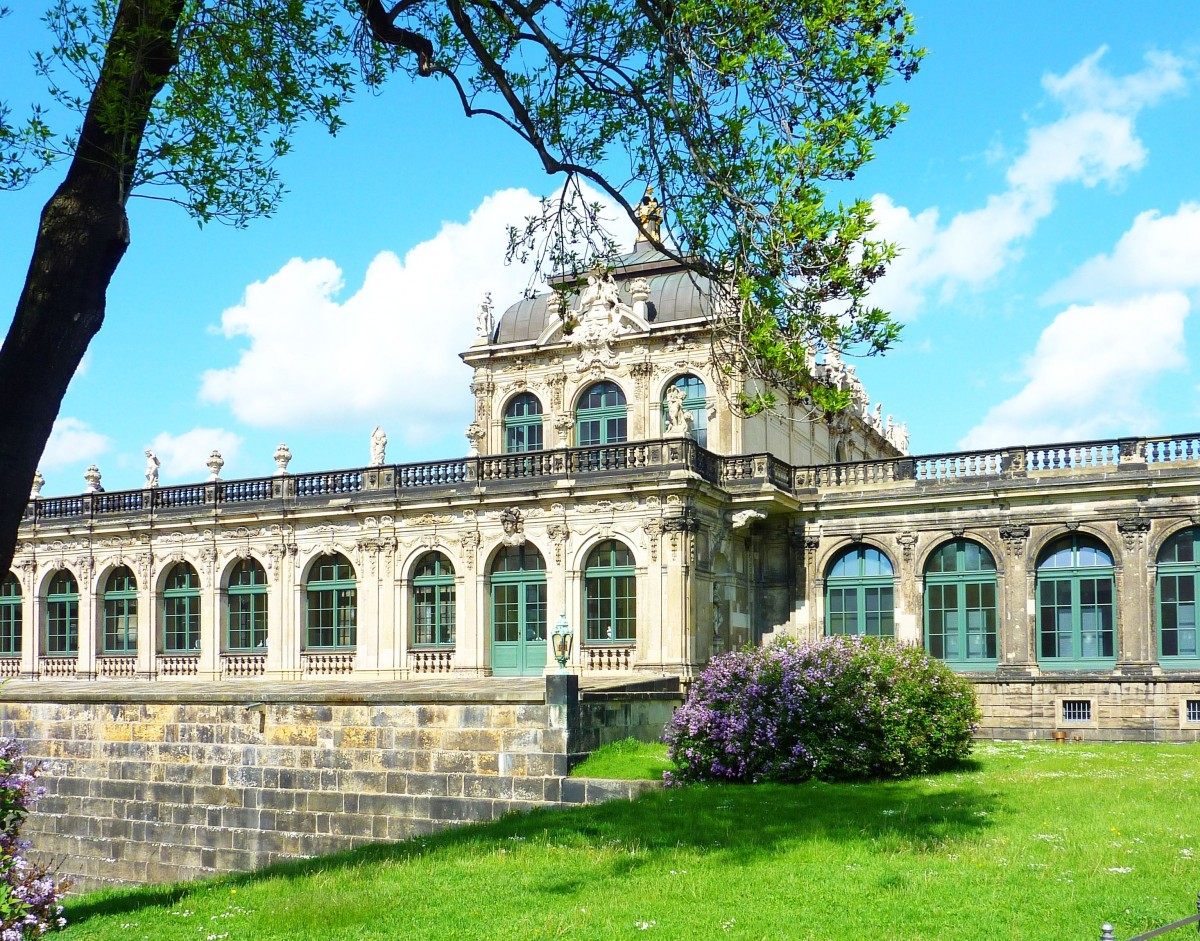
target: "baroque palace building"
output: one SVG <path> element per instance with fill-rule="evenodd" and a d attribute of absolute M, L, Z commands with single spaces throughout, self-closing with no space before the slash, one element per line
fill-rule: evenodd
<path fill-rule="evenodd" d="M 576 638 L 569 668 L 580 675 L 693 676 L 716 653 L 782 636 L 879 635 L 922 646 L 977 683 L 987 735 L 1022 737 L 1061 731 L 1093 738 L 1200 738 L 1200 660 L 1196 632 L 1196 595 L 1200 572 L 1200 434 L 910 456 L 906 429 L 884 416 L 836 352 L 817 368 L 852 394 L 852 408 L 830 419 L 812 414 L 802 401 L 776 414 L 742 417 L 725 405 L 735 382 L 712 365 L 710 287 L 641 241 L 607 273 L 594 271 L 566 308 L 555 292 L 514 303 L 494 324 L 486 304 L 465 361 L 473 370 L 469 457 L 434 462 L 388 465 L 378 429 L 366 469 L 291 474 L 282 444 L 273 477 L 225 481 L 215 452 L 210 481 L 159 487 L 152 456 L 145 489 L 104 493 L 94 472 L 83 495 L 30 499 L 13 569 L 0 583 L 0 675 L 44 681 L 185 678 L 198 682 L 346 678 L 402 680 L 427 674 L 534 675 L 553 669 L 546 636 L 564 622 Z"/>

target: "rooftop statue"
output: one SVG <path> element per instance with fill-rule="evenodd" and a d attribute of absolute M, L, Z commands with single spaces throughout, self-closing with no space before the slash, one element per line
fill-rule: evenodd
<path fill-rule="evenodd" d="M 148 488 L 153 488 L 159 486 L 159 470 L 161 465 L 160 461 L 152 450 L 146 448 L 145 486 Z"/>
<path fill-rule="evenodd" d="M 648 237 L 661 242 L 661 227 L 663 216 L 660 205 L 654 196 L 652 186 L 647 186 L 643 196 L 635 208 L 635 213 L 639 222 L 640 228 L 636 241 L 646 241 Z"/>

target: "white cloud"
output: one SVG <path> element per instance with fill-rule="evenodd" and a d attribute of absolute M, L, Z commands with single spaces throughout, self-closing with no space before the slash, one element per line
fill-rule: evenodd
<path fill-rule="evenodd" d="M 1023 151 L 1013 159 L 1006 173 L 1007 190 L 989 197 L 983 208 L 957 214 L 943 225 L 936 207 L 915 214 L 882 194 L 873 197 L 878 235 L 900 245 L 903 253 L 873 292 L 872 299 L 901 318 L 915 317 L 931 293 L 946 301 L 962 288 L 980 288 L 1020 255 L 1021 243 L 1054 208 L 1056 189 L 1071 182 L 1090 187 L 1100 184 L 1119 185 L 1126 174 L 1144 166 L 1147 152 L 1135 133 L 1134 120 L 1139 110 L 1184 87 L 1183 61 L 1164 53 L 1149 53 L 1143 71 L 1116 78 L 1099 66 L 1103 47 L 1061 76 L 1046 75 L 1042 85 L 1063 109 L 1063 116 L 1052 123 L 1029 129 Z"/>
<path fill-rule="evenodd" d="M 1016 395 L 992 408 L 979 425 L 969 431 L 959 446 L 971 448 L 1095 438 L 1111 434 L 1132 423 L 1145 424 L 1143 394 L 1161 371 L 1185 367 L 1183 324 L 1191 306 L 1188 298 L 1180 292 L 1164 292 L 1122 300 L 1072 306 L 1061 312 L 1043 332 L 1024 370 L 1029 382 Z"/>
<path fill-rule="evenodd" d="M 111 448 L 112 442 L 108 437 L 92 430 L 88 424 L 76 418 L 64 417 L 55 421 L 38 467 L 43 471 L 49 471 L 65 467 L 78 462 L 93 461 Z"/>
<path fill-rule="evenodd" d="M 1153 210 L 1139 214 L 1130 229 L 1123 234 L 1111 254 L 1095 256 L 1049 290 L 1042 300 L 1052 302 L 1099 296 L 1110 297 L 1165 290 L 1189 290 L 1200 288 L 1200 203 L 1191 202 L 1183 204 L 1174 215 L 1164 216 Z"/>
<path fill-rule="evenodd" d="M 176 436 L 166 432 L 156 436 L 149 446 L 161 462 L 160 475 L 166 480 L 200 481 L 208 477 L 206 462 L 214 449 L 220 452 L 226 465 L 235 464 L 243 440 L 239 435 L 219 428 L 196 428 Z M 222 476 L 231 476 L 223 471 Z"/>
<path fill-rule="evenodd" d="M 350 296 L 340 297 L 345 287 L 342 271 L 332 259 L 292 260 L 269 279 L 248 286 L 241 304 L 222 313 L 221 329 L 226 338 L 249 337 L 249 344 L 235 366 L 205 372 L 200 396 L 207 401 L 227 404 L 239 420 L 255 426 L 334 426 L 357 420 L 366 428 L 382 421 L 389 434 L 411 443 L 444 433 L 447 426 L 468 425 L 473 407 L 466 388 L 470 374 L 457 358 L 475 339 L 475 317 L 486 292 L 497 301 L 496 317 L 528 287 L 529 270 L 504 264 L 508 226 L 538 212 L 539 200 L 525 190 L 509 189 L 487 196 L 466 223 L 446 222 L 435 237 L 411 249 L 402 260 L 391 252 L 382 252 L 371 262 L 362 284 Z"/>

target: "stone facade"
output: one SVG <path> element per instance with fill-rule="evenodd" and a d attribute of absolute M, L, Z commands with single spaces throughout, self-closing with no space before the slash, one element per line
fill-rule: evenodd
<path fill-rule="evenodd" d="M 428 675 L 542 674 L 553 669 L 547 642 L 556 626 L 575 638 L 567 668 L 579 676 L 693 676 L 715 653 L 785 635 L 811 640 L 828 632 L 878 632 L 927 647 L 980 684 L 987 735 L 1050 735 L 1068 720 L 1085 737 L 1193 738 L 1200 727 L 1200 658 L 1195 650 L 1196 570 L 1190 538 L 1200 547 L 1200 436 L 1185 435 L 921 456 L 907 455 L 907 437 L 832 350 L 811 368 L 851 393 L 852 409 L 831 419 L 811 414 L 807 402 L 789 403 L 779 415 L 744 417 L 728 405 L 738 390 L 712 349 L 713 292 L 643 245 L 615 269 L 514 304 L 493 324 L 490 304 L 480 309 L 477 343 L 465 353 L 475 404 L 466 459 L 386 465 L 380 428 L 374 438 L 372 467 L 346 471 L 288 474 L 289 451 L 282 445 L 270 478 L 31 499 L 3 608 L 10 630 L 0 638 L 0 674 L 52 685 L 74 679 L 255 683 L 343 678 L 412 681 Z M 244 615 L 251 592 L 262 630 L 235 635 L 231 625 Z M 976 569 L 947 574 L 948 558 L 968 553 Z M 849 560 L 873 570 L 851 578 Z"/>

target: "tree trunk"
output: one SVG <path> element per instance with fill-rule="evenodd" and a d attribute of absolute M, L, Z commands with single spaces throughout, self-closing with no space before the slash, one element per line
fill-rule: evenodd
<path fill-rule="evenodd" d="M 173 38 L 183 0 L 122 0 L 67 177 L 44 208 L 27 278 L 9 332 L 0 351 L 0 576 L 11 568 L 20 523 L 29 499 L 31 482 L 66 391 L 90 341 L 104 321 L 107 287 L 129 243 L 129 226 L 125 210 L 141 140 L 153 101 L 177 61 Z"/>

